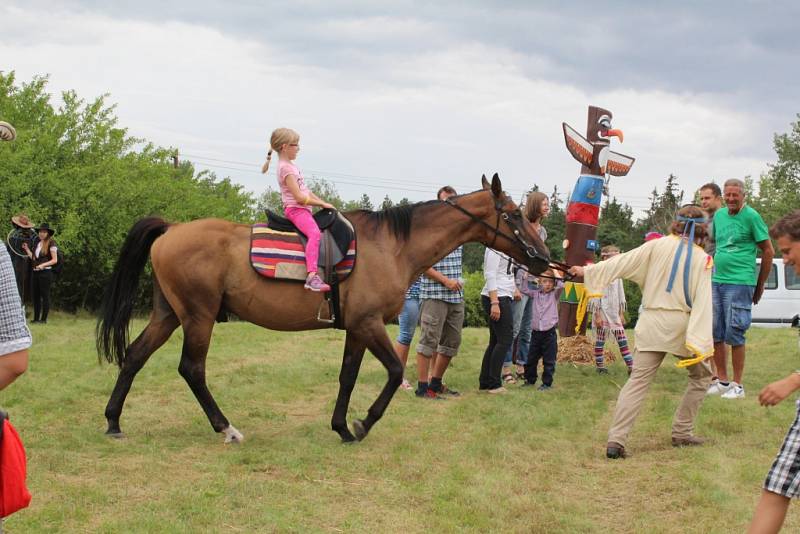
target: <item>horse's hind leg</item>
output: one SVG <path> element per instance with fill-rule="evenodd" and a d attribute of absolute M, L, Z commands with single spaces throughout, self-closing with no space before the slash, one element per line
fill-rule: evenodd
<path fill-rule="evenodd" d="M 136 375 L 154 352 L 164 344 L 179 324 L 178 318 L 170 308 L 159 307 L 157 302 L 148 324 L 144 330 L 126 350 L 125 360 L 122 365 L 114 388 L 104 413 L 108 423 L 107 436 L 122 437 L 119 421 L 124 403 Z"/>
<path fill-rule="evenodd" d="M 357 438 L 348 430 L 346 417 L 350 399 L 359 371 L 366 347 L 354 334 L 348 331 L 346 335 L 344 354 L 339 377 L 339 391 L 331 423 L 332 429 L 339 434 L 343 442 L 353 442 Z"/>
<path fill-rule="evenodd" d="M 206 414 L 214 430 L 225 434 L 225 443 L 238 442 L 243 441 L 244 437 L 237 429 L 233 427 L 222 413 L 207 386 L 205 373 L 206 359 L 214 322 L 212 316 L 210 320 L 201 322 L 195 321 L 183 325 L 185 335 L 181 360 L 179 366 L 179 372 L 187 383 Z"/>

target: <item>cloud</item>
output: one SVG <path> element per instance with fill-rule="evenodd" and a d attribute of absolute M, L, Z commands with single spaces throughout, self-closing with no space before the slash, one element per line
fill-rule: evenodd
<path fill-rule="evenodd" d="M 258 173 L 270 130 L 287 125 L 302 133 L 300 166 L 306 173 L 333 179 L 344 198 L 357 198 L 365 191 L 376 200 L 389 197 L 429 198 L 442 183 L 452 183 L 462 191 L 478 188 L 480 174 L 499 171 L 506 188 L 517 195 L 536 182 L 542 189 L 568 191 L 574 183 L 580 168 L 563 147 L 562 120 L 583 131 L 587 105 L 594 104 L 613 110 L 616 125 L 625 131 L 626 143 L 613 149 L 638 158 L 629 177 L 612 179 L 610 191 L 637 208 L 645 207 L 647 194 L 673 171 L 688 192 L 711 178 L 758 176 L 772 157 L 771 134 L 786 128 L 798 110 L 789 107 L 798 74 L 785 66 L 767 74 L 766 69 L 797 51 L 797 44 L 766 33 L 767 22 L 753 19 L 751 27 L 728 13 L 719 13 L 709 25 L 714 8 L 668 7 L 605 11 L 585 17 L 586 3 L 550 10 L 521 3 L 488 4 L 372 5 L 303 2 L 265 7 L 215 2 L 175 3 L 138 2 L 121 6 L 97 2 L 12 2 L 0 5 L 0 70 L 16 70 L 20 79 L 49 72 L 52 90 L 75 89 L 86 99 L 109 91 L 121 121 L 135 135 L 171 147 L 258 192 L 275 181 Z M 718 38 L 731 30 L 743 30 L 740 34 Z"/>

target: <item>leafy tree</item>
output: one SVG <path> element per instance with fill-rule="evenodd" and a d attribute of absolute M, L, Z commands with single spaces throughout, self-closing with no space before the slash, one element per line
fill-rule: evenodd
<path fill-rule="evenodd" d="M 775 135 L 773 143 L 777 158 L 776 163 L 769 165 L 769 171 L 761 176 L 759 186 L 758 197 L 751 195 L 748 200 L 762 216 L 767 224 L 771 225 L 784 215 L 800 207 L 800 113 L 797 121 L 792 123 L 790 132 Z"/>
<path fill-rule="evenodd" d="M 308 186 L 315 195 L 334 206 L 338 210 L 343 210 L 345 203 L 341 198 L 334 184 L 323 178 L 313 176 L 309 181 Z"/>
<path fill-rule="evenodd" d="M 261 213 L 268 209 L 276 213 L 281 214 L 283 213 L 283 209 L 280 191 L 269 185 L 266 190 L 258 197 L 256 203 L 258 212 Z"/>
<path fill-rule="evenodd" d="M 393 202 L 387 194 L 384 198 L 381 204 L 380 209 L 383 210 L 388 209 L 394 206 Z"/>
<path fill-rule="evenodd" d="M 478 271 L 465 273 L 464 299 L 465 309 L 465 315 L 464 326 L 475 327 L 487 327 L 486 315 L 482 307 L 480 294 L 485 282 L 482 272 Z"/>
<path fill-rule="evenodd" d="M 47 77 L 37 77 L 28 83 L 17 84 L 14 72 L 0 74 L 0 117 L 14 124 L 18 135 L 15 142 L 0 144 L 0 187 L 5 192 L 0 199 L 0 217 L 7 222 L 14 213 L 25 212 L 37 223 L 48 222 L 57 229 L 56 241 L 69 259 L 53 290 L 54 304 L 67 309 L 92 308 L 97 305 L 121 244 L 131 225 L 139 218 L 154 214 L 176 222 L 214 216 L 236 221 L 250 221 L 253 216 L 254 198 L 227 178 L 220 180 L 211 172 L 196 173 L 189 161 L 173 166 L 174 148 L 161 148 L 131 136 L 118 124 L 114 108 L 106 103 L 106 95 L 86 102 L 73 91 L 63 92 L 59 107 L 54 106 L 47 91 Z M 149 279 L 141 285 L 142 294 L 150 298 L 151 288 Z"/>
<path fill-rule="evenodd" d="M 462 263 L 463 271 L 468 273 L 477 272 L 482 272 L 485 246 L 480 243 L 472 242 L 464 244 L 462 256 Z"/>

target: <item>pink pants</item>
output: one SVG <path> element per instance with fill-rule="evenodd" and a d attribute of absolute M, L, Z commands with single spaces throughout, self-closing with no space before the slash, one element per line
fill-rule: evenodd
<path fill-rule="evenodd" d="M 318 268 L 319 248 L 321 237 L 321 233 L 311 213 L 308 209 L 297 207 L 290 207 L 285 209 L 285 215 L 307 238 L 307 243 L 305 248 L 307 272 L 317 272 Z"/>

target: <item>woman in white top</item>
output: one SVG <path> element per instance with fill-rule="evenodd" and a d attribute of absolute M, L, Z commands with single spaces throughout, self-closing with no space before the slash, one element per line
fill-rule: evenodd
<path fill-rule="evenodd" d="M 513 340 L 513 317 L 512 302 L 514 293 L 516 289 L 512 262 L 508 257 L 490 248 L 486 248 L 485 252 L 483 268 L 485 284 L 481 292 L 481 303 L 488 317 L 490 333 L 490 339 L 483 358 L 479 379 L 479 388 L 490 393 L 503 393 L 507 390 L 502 386 L 501 375 L 504 360 Z"/>
<path fill-rule="evenodd" d="M 45 223 L 35 229 L 38 234 L 38 240 L 33 252 L 27 244 L 23 244 L 23 250 L 33 262 L 33 286 L 34 318 L 32 323 L 46 323 L 50 305 L 50 293 L 53 280 L 52 268 L 58 261 L 57 245 L 52 238 L 55 231 Z"/>

